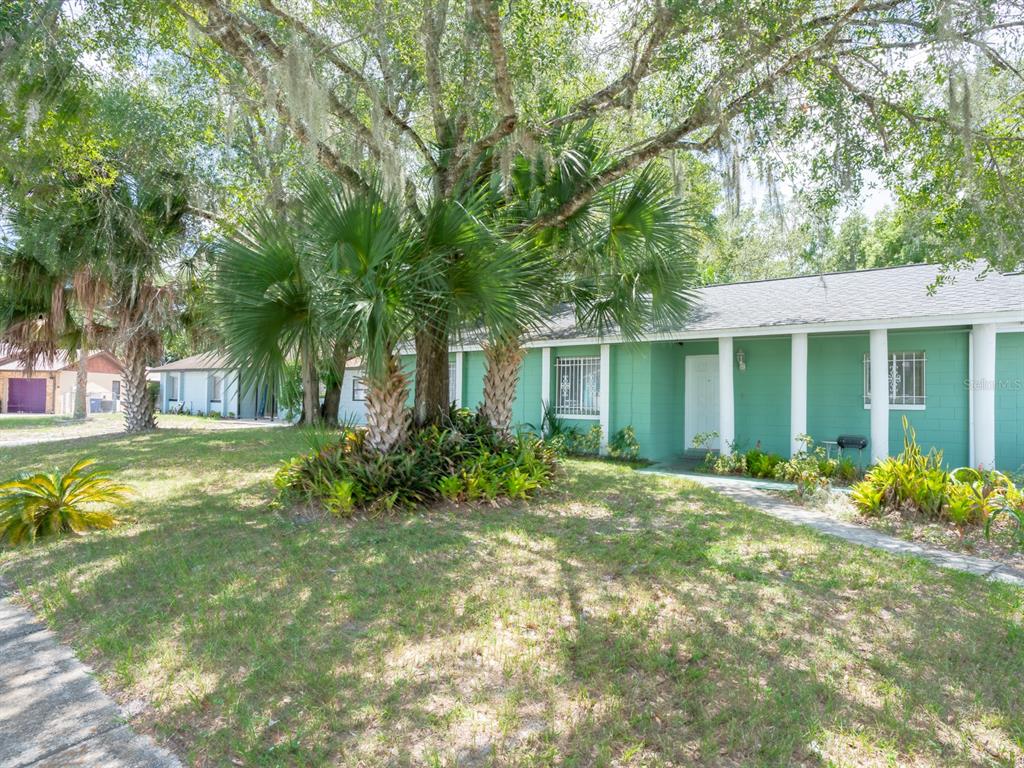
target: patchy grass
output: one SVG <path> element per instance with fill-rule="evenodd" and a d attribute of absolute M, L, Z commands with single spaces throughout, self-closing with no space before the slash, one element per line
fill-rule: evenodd
<path fill-rule="evenodd" d="M 147 704 L 133 720 L 196 766 L 423 765 L 953 766 L 1010 765 L 1024 757 L 1024 591 L 853 546 L 772 519 L 677 479 L 644 475 L 601 462 L 570 461 L 557 489 L 528 506 L 446 508 L 398 518 L 300 524 L 267 511 L 268 483 L 276 461 L 307 447 L 298 430 L 248 430 L 107 437 L 13 450 L 15 470 L 69 463 L 84 454 L 94 455 L 140 491 L 132 525 L 0 555 L 0 574 L 95 667 L 107 690 Z"/>
<path fill-rule="evenodd" d="M 30 444 L 78 439 L 122 433 L 124 429 L 123 413 L 92 414 L 85 420 L 76 420 L 63 416 L 40 416 L 0 415 L 0 474 L 3 470 L 4 462 L 3 449 L 25 446 Z M 198 417 L 173 414 L 158 414 L 157 419 L 160 426 L 167 429 L 215 430 L 257 426 L 255 422 Z"/>
<path fill-rule="evenodd" d="M 72 419 L 62 416 L 44 415 L 0 414 L 0 431 L 6 430 L 37 429 L 43 427 L 51 427 L 60 424 L 71 423 Z"/>

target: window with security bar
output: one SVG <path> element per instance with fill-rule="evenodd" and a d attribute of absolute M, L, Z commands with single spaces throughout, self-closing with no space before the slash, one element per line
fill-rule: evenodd
<path fill-rule="evenodd" d="M 595 417 L 600 415 L 599 405 L 600 389 L 600 357 L 560 357 L 556 359 L 556 415 L 568 417 Z"/>
<path fill-rule="evenodd" d="M 899 352 L 888 354 L 889 403 L 891 407 L 907 409 L 924 409 L 926 402 L 926 357 L 924 352 Z M 871 402 L 870 355 L 864 354 L 864 406 L 869 409 Z"/>
<path fill-rule="evenodd" d="M 367 385 L 365 380 L 362 376 L 360 371 L 352 377 L 352 397 L 353 401 L 365 401 L 367 396 Z"/>

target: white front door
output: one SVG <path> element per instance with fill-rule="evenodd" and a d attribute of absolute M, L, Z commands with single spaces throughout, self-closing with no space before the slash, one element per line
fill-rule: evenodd
<path fill-rule="evenodd" d="M 684 430 L 687 450 L 693 448 L 693 438 L 697 434 L 719 431 L 719 373 L 718 354 L 714 355 L 689 355 L 685 357 L 685 395 Z M 720 442 L 717 436 L 706 445 L 716 449 L 720 448 Z"/>

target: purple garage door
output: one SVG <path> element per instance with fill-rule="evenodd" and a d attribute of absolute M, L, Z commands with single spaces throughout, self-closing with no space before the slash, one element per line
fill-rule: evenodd
<path fill-rule="evenodd" d="M 8 413 L 45 413 L 46 401 L 46 379 L 10 379 L 8 383 Z"/>

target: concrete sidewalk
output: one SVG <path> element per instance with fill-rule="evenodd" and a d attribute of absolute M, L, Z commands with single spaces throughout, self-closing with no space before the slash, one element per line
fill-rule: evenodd
<path fill-rule="evenodd" d="M 170 753 L 154 744 L 150 738 L 133 733 L 116 704 L 102 692 L 86 667 L 26 610 L 12 603 L 0 585 L 0 680 L 0 768 L 181 768 L 181 763 Z"/>
<path fill-rule="evenodd" d="M 740 478 L 722 477 L 649 469 L 640 471 L 689 480 L 779 519 L 807 526 L 823 533 L 865 546 L 894 553 L 921 557 L 940 567 L 974 574 L 996 581 L 1024 587 L 1024 571 L 984 558 L 961 554 L 897 538 L 866 527 L 835 519 L 817 511 L 790 503 L 764 490 L 776 486 L 792 489 L 791 485 L 776 483 L 767 484 L 763 481 L 746 482 Z"/>

